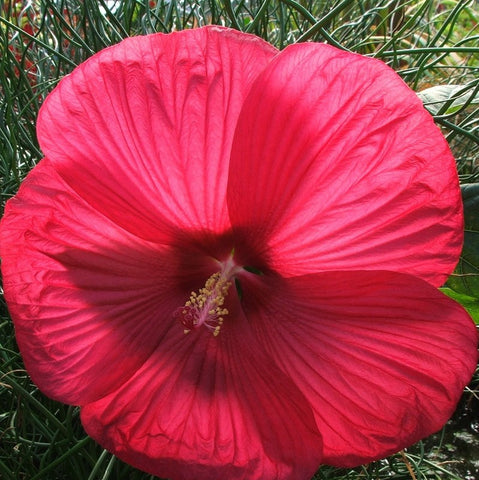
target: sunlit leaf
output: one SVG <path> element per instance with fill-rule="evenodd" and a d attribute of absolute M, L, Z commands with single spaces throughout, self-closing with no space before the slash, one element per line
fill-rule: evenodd
<path fill-rule="evenodd" d="M 456 292 L 451 289 L 446 287 L 441 289 L 442 292 L 462 305 L 466 309 L 473 319 L 475 323 L 479 325 L 479 299 L 463 294 Z"/>
<path fill-rule="evenodd" d="M 429 112 L 434 115 L 441 114 L 448 114 L 455 113 L 467 104 L 479 104 L 479 96 L 476 88 L 472 88 L 462 85 L 438 85 L 421 91 L 417 94 L 424 104 L 424 105 Z"/>

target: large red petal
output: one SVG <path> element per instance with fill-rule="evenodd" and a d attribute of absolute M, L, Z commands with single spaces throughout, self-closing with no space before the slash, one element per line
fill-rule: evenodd
<path fill-rule="evenodd" d="M 259 38 L 232 30 L 214 26 L 168 34 L 159 34 L 130 38 L 93 56 L 63 80 L 46 100 L 40 112 L 37 127 L 38 138 L 43 151 L 69 185 L 92 205 L 118 224 L 144 239 L 161 240 L 172 226 L 217 232 L 228 229 L 230 225 L 225 200 L 231 143 L 239 112 L 252 81 L 276 52 L 274 48 Z"/>
<path fill-rule="evenodd" d="M 171 322 L 171 314 L 184 299 L 187 279 L 182 280 L 181 256 L 170 247 L 149 243 L 130 234 L 93 209 L 65 184 L 46 158 L 32 170 L 22 185 L 17 196 L 8 202 L 0 231 L 2 266 L 5 294 L 15 326 L 17 340 L 28 371 L 35 382 L 45 394 L 67 403 L 80 404 L 95 400 L 121 385 L 142 365 L 156 347 Z M 200 262 L 200 256 L 196 255 L 188 260 L 193 266 L 189 271 L 194 278 L 194 264 Z"/>
<path fill-rule="evenodd" d="M 120 458 L 141 469 L 164 478 L 179 480 L 290 480 L 310 480 L 321 461 L 321 440 L 316 428 L 313 415 L 304 397 L 293 384 L 265 355 L 252 336 L 244 318 L 227 318 L 218 337 L 214 337 L 204 328 L 185 335 L 179 325 L 174 327 L 149 360 L 127 384 L 109 396 L 82 408 L 82 422 L 89 435 Z"/>
<path fill-rule="evenodd" d="M 391 270 L 415 274 L 438 286 L 454 268 L 460 252 L 462 240 L 462 211 L 455 163 L 445 140 L 418 98 L 392 70 L 380 61 L 336 49 L 327 45 L 310 43 L 290 46 L 278 55 L 256 80 L 242 110 L 233 144 L 228 191 L 228 204 L 233 225 L 248 231 L 269 258 L 271 267 L 285 276 L 313 273 L 322 270 Z"/>
<path fill-rule="evenodd" d="M 263 276 L 253 288 L 244 288 L 244 309 L 252 327 L 267 353 L 273 357 L 282 370 L 290 376 L 312 405 L 324 445 L 324 463 L 347 467 L 356 466 L 391 454 L 440 429 L 452 414 L 463 389 L 470 379 L 477 362 L 477 333 L 471 319 L 461 306 L 424 281 L 408 275 L 382 271 L 330 272 L 283 280 Z"/>

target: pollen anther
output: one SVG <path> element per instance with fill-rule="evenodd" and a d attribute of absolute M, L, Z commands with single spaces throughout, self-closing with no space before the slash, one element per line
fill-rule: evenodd
<path fill-rule="evenodd" d="M 184 303 L 186 304 L 175 311 L 174 316 L 184 327 L 184 334 L 203 325 L 211 331 L 214 336 L 218 336 L 224 321 L 224 316 L 228 314 L 228 310 L 223 307 L 231 282 L 219 272 L 217 272 L 207 279 L 204 287 L 197 292 L 191 292 L 189 299 Z"/>

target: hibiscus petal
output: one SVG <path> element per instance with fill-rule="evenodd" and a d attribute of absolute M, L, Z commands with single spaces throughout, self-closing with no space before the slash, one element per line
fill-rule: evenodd
<path fill-rule="evenodd" d="M 126 39 L 118 45 L 104 50 L 82 64 L 70 75 L 63 79 L 46 100 L 40 112 L 37 127 L 38 138 L 43 151 L 70 186 L 98 210 L 126 229 L 146 239 L 162 241 L 172 226 L 217 232 L 230 228 L 227 209 L 224 201 L 233 133 L 241 106 L 252 81 L 276 52 L 273 47 L 257 37 L 214 26 L 165 35 L 160 34 Z"/>
<path fill-rule="evenodd" d="M 295 386 L 264 354 L 252 337 L 244 319 L 237 317 L 227 319 L 218 337 L 214 337 L 204 329 L 195 330 L 186 335 L 176 326 L 149 360 L 127 384 L 109 396 L 82 408 L 81 413 L 82 422 L 88 434 L 120 458 L 138 468 L 164 478 L 206 480 L 219 479 L 240 480 L 309 480 L 320 465 L 321 457 L 321 443 L 310 407 Z"/>
<path fill-rule="evenodd" d="M 380 61 L 343 51 L 327 45 L 310 43 L 290 46 L 277 56 L 256 80 L 241 112 L 233 144 L 228 191 L 228 204 L 233 225 L 249 232 L 263 250 L 272 268 L 284 276 L 306 274 L 321 270 L 394 270 L 419 276 L 439 287 L 456 265 L 462 242 L 462 211 L 455 163 L 445 140 L 418 98 L 392 70 Z"/>
<path fill-rule="evenodd" d="M 470 379 L 477 362 L 477 333 L 471 319 L 462 307 L 422 280 L 408 275 L 382 271 L 328 272 L 283 280 L 265 276 L 253 288 L 243 285 L 244 310 L 257 337 L 282 370 L 289 375 L 311 404 L 324 445 L 324 463 L 345 467 L 357 466 L 389 455 L 440 429 L 452 414 L 464 388 Z"/>
<path fill-rule="evenodd" d="M 185 291 L 181 278 L 181 256 L 168 247 L 143 241 L 130 234 L 93 209 L 64 183 L 48 160 L 44 159 L 28 175 L 16 197 L 8 202 L 0 230 L 2 265 L 5 294 L 15 326 L 17 340 L 29 374 L 42 391 L 51 397 L 71 404 L 81 404 L 95 400 L 121 385 L 141 366 L 155 348 L 172 320 L 165 312 L 172 312 L 184 299 Z M 195 256 L 188 260 L 192 266 L 189 273 L 195 279 Z"/>

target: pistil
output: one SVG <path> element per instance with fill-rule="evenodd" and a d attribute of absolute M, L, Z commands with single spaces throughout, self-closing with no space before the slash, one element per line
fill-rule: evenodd
<path fill-rule="evenodd" d="M 228 295 L 229 289 L 232 284 L 231 279 L 242 268 L 235 266 L 231 256 L 226 262 L 222 263 L 222 267 L 221 271 L 215 273 L 208 278 L 203 288 L 201 288 L 196 292 L 192 292 L 188 300 L 183 307 L 178 308 L 172 316 L 183 325 L 185 334 L 204 325 L 215 337 L 219 334 L 224 321 L 224 317 L 230 312 L 224 307 L 225 297 Z"/>

